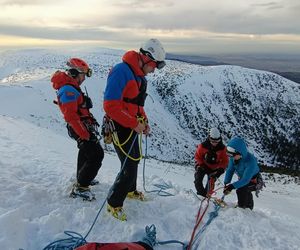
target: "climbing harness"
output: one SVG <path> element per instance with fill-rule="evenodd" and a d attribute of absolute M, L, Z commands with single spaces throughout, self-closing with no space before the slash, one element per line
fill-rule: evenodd
<path fill-rule="evenodd" d="M 106 115 L 104 115 L 102 123 L 101 132 L 102 137 L 103 135 L 103 140 L 105 144 L 111 144 L 112 142 L 112 134 L 115 130 L 115 127 L 113 121 Z"/>
<path fill-rule="evenodd" d="M 142 159 L 143 158 L 142 151 L 142 134 L 138 134 L 139 136 L 139 141 L 138 139 L 139 147 L 139 157 L 135 158 L 125 151 L 123 147 L 125 145 L 129 142 L 132 137 L 134 133 L 134 129 L 133 131 L 132 129 L 128 137 L 125 141 L 121 143 L 118 136 L 113 120 L 111 119 L 106 115 L 103 118 L 102 129 L 101 133 L 104 139 L 104 143 L 106 144 L 110 144 L 113 142 L 121 151 L 125 156 L 134 161 L 138 161 Z M 137 120 L 141 123 L 145 123 L 144 118 L 138 116 Z"/>

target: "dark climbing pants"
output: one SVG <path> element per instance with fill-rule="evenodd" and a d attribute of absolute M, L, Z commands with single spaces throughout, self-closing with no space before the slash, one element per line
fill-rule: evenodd
<path fill-rule="evenodd" d="M 110 206 L 115 207 L 122 207 L 125 200 L 128 192 L 131 192 L 136 190 L 137 175 L 138 169 L 139 160 L 137 161 L 131 159 L 126 156 L 118 146 L 114 144 L 114 147 L 121 163 L 121 167 L 120 171 L 117 176 L 113 185 L 110 190 L 107 201 Z M 138 136 L 136 132 L 133 132 L 130 138 L 127 143 L 122 146 L 122 149 L 133 158 L 137 160 L 140 156 Z M 124 142 L 130 137 L 131 129 L 122 127 L 122 126 L 115 123 L 116 129 L 120 143 L 122 144 Z"/>
<path fill-rule="evenodd" d="M 205 198 L 208 192 L 208 180 L 205 187 L 204 189 L 203 182 L 204 176 L 207 175 L 211 174 L 215 170 L 205 169 L 201 167 L 197 167 L 194 176 L 195 177 L 194 182 L 195 187 L 198 195 L 204 196 Z M 213 181 L 213 186 L 210 188 L 214 189 L 214 183 Z"/>
<path fill-rule="evenodd" d="M 91 181 L 95 178 L 102 164 L 102 161 L 104 157 L 104 152 L 99 142 L 95 140 L 96 141 L 82 141 L 79 146 L 78 144 L 79 149 L 77 163 L 77 182 L 82 186 L 89 186 Z"/>
<path fill-rule="evenodd" d="M 236 191 L 238 199 L 238 207 L 245 208 L 249 208 L 252 210 L 254 206 L 253 196 L 251 192 L 255 190 L 255 186 L 253 183 L 249 183 L 249 184 L 243 187 L 237 189 Z"/>

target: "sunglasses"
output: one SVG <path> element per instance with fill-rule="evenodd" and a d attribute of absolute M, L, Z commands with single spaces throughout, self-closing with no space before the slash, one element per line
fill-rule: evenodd
<path fill-rule="evenodd" d="M 77 71 L 81 74 L 85 74 L 87 77 L 91 77 L 92 75 L 92 69 L 88 68 L 87 72 L 79 71 L 79 70 Z"/>
<path fill-rule="evenodd" d="M 142 52 L 142 54 L 150 59 L 150 62 L 145 63 L 151 66 L 151 67 L 159 69 L 159 70 L 165 67 L 166 65 L 165 61 L 158 61 L 154 60 L 151 54 L 147 52 Z"/>
<path fill-rule="evenodd" d="M 156 61 L 157 69 L 159 69 L 159 70 L 165 67 L 166 65 L 165 61 Z"/>

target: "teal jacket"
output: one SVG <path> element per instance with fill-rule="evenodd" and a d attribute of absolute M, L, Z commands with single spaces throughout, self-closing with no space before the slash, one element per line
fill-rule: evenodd
<path fill-rule="evenodd" d="M 227 145 L 233 148 L 237 151 L 242 155 L 242 157 L 236 164 L 234 161 L 233 157 L 230 157 L 229 163 L 227 168 L 226 171 L 224 182 L 225 185 L 231 182 L 234 173 L 236 173 L 238 177 L 238 181 L 232 183 L 235 189 L 241 188 L 242 187 L 248 184 L 255 175 L 260 171 L 259 166 L 258 166 L 256 157 L 247 150 L 247 147 L 245 142 L 242 138 L 238 137 L 235 137 L 229 141 Z"/>

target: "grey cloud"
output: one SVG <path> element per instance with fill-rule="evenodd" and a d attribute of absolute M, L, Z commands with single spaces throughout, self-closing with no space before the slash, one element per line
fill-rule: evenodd
<path fill-rule="evenodd" d="M 284 15 L 274 14 L 276 15 L 267 15 L 258 13 L 238 11 L 233 11 L 223 12 L 216 10 L 203 11 L 203 12 L 196 8 L 188 8 L 179 10 L 173 9 L 169 12 L 162 15 L 154 10 L 149 9 L 146 17 L 143 11 L 136 10 L 134 12 L 125 12 L 106 18 L 106 20 L 94 18 L 90 21 L 89 25 L 105 25 L 109 27 L 148 29 L 157 29 L 165 31 L 180 30 L 180 29 L 193 30 L 202 30 L 214 32 L 250 34 L 300 34 L 300 29 L 298 13 L 290 11 L 288 14 Z"/>
<path fill-rule="evenodd" d="M 135 8 L 139 8 L 145 10 L 149 10 L 147 9 L 154 8 L 167 7 L 174 6 L 176 3 L 172 0 L 163 0 L 165 1 L 157 0 L 148 1 L 134 0 L 131 0 L 127 1 L 112 1 L 112 5 L 116 7 L 122 7 L 120 8 L 131 10 Z"/>
<path fill-rule="evenodd" d="M 54 4 L 50 2 L 52 1 L 44 0 L 0 0 L 0 4 L 4 6 L 17 5 L 23 6 L 30 5 L 39 5 Z"/>
<path fill-rule="evenodd" d="M 279 51 L 288 52 L 299 51 L 300 47 L 299 43 L 279 44 L 275 42 L 267 42 L 265 41 L 252 43 L 251 39 L 245 40 L 240 40 L 233 37 L 223 37 L 218 35 L 214 37 L 199 37 L 199 36 L 184 38 L 180 37 L 168 38 L 161 38 L 161 40 L 168 52 L 172 53 L 199 54 L 204 53 L 217 53 L 221 52 L 225 53 L 238 52 L 266 52 Z M 90 29 L 79 27 L 75 27 L 71 29 L 49 28 L 39 28 L 11 26 L 0 25 L 0 29 L 3 34 L 10 35 L 21 36 L 29 38 L 49 39 L 58 40 L 67 40 L 71 42 L 75 40 L 83 42 L 88 41 L 98 41 L 105 46 L 110 48 L 114 47 L 121 48 L 133 48 L 149 37 L 142 36 L 138 34 L 130 33 L 126 31 L 122 32 L 110 32 L 99 29 Z"/>
<path fill-rule="evenodd" d="M 267 10 L 281 9 L 285 7 L 284 6 L 282 3 L 274 2 L 268 2 L 266 3 L 255 3 L 250 5 L 250 6 L 257 7 L 261 7 L 266 9 Z"/>
<path fill-rule="evenodd" d="M 64 28 L 32 27 L 25 26 L 5 25 L 0 25 L 1 34 L 5 35 L 26 37 L 27 38 L 49 39 L 56 40 L 67 40 L 71 41 L 75 40 L 92 41 L 102 40 L 107 41 L 116 41 L 124 39 L 125 40 L 131 40 L 132 34 L 127 34 L 127 32 L 110 32 L 95 28 L 77 27 L 68 28 L 68 29 Z"/>
<path fill-rule="evenodd" d="M 106 39 L 117 37 L 122 34 L 121 38 L 133 36 L 126 31 L 133 28 L 142 31 L 153 30 L 159 30 L 164 33 L 171 32 L 175 30 L 199 31 L 206 31 L 214 33 L 252 34 L 256 35 L 271 34 L 300 34 L 299 10 L 300 6 L 298 0 L 270 1 L 254 3 L 250 3 L 242 9 L 224 5 L 219 8 L 215 5 L 217 1 L 211 0 L 211 4 L 204 4 L 205 1 L 199 0 L 193 0 L 187 1 L 187 4 L 180 4 L 176 1 L 172 0 L 160 1 L 161 0 L 143 1 L 138 0 L 122 1 L 110 0 L 110 7 L 115 6 L 117 10 L 109 14 L 104 11 L 92 13 L 87 19 L 79 15 L 75 15 L 67 20 L 62 20 L 67 24 L 71 24 L 69 29 L 49 28 L 30 28 L 7 25 L 5 32 L 30 37 L 27 33 L 38 37 L 42 36 L 51 39 L 76 39 L 76 37 L 85 38 L 89 40 Z M 118 28 L 125 29 L 121 32 L 109 32 L 96 27 Z M 11 2 L 34 3 L 42 1 L 28 0 L 15 0 L 9 1 L 7 0 L 3 2 Z M 0 20 L 3 28 L 6 20 Z M 80 24 L 77 29 L 73 28 L 74 24 Z M 283 5 L 285 10 L 280 12 Z"/>

